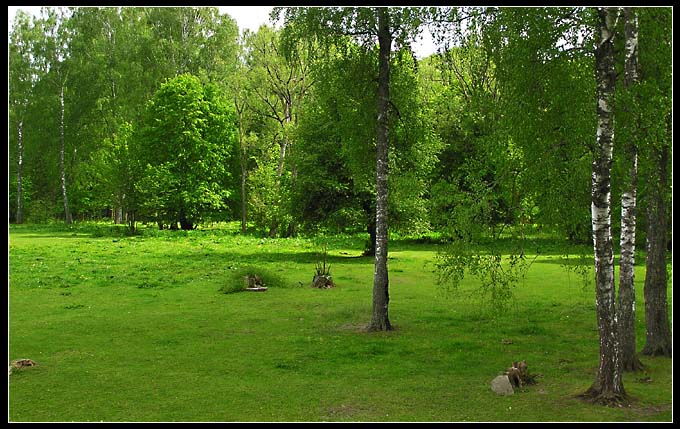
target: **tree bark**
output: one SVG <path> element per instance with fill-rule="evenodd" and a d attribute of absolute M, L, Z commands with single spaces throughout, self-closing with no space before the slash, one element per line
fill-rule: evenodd
<path fill-rule="evenodd" d="M 241 159 L 241 231 L 244 235 L 247 231 L 247 176 L 246 161 L 244 156 L 242 154 Z"/>
<path fill-rule="evenodd" d="M 373 197 L 369 195 L 365 195 L 362 199 L 362 207 L 367 219 L 366 230 L 369 235 L 369 237 L 362 255 L 375 257 L 376 239 L 376 215 L 375 213 Z"/>
<path fill-rule="evenodd" d="M 69 208 L 67 193 L 65 166 L 64 158 L 65 156 L 65 147 L 64 124 L 65 109 L 64 102 L 64 86 L 62 83 L 60 93 L 60 164 L 61 184 L 64 208 L 65 224 L 71 224 L 72 220 Z"/>
<path fill-rule="evenodd" d="M 376 173 L 376 239 L 372 318 L 368 327 L 368 331 L 387 331 L 393 329 L 388 317 L 389 287 L 387 263 L 388 247 L 388 156 L 389 134 L 388 110 L 389 105 L 390 67 L 389 62 L 390 58 L 392 39 L 390 27 L 388 8 L 378 8 L 379 71 L 378 96 L 378 129 L 376 149 L 377 154 Z"/>
<path fill-rule="evenodd" d="M 241 231 L 244 235 L 247 230 L 247 153 L 248 151 L 246 147 L 245 136 L 243 125 L 243 106 L 239 106 L 237 100 L 235 103 L 239 119 L 239 159 L 241 174 L 240 180 L 241 192 Z"/>
<path fill-rule="evenodd" d="M 637 208 L 636 196 L 637 192 L 637 146 L 633 127 L 637 127 L 638 122 L 629 117 L 627 122 L 632 129 L 622 147 L 622 160 L 627 173 L 623 180 L 623 190 L 621 200 L 620 266 L 619 272 L 618 313 L 618 319 L 622 358 L 622 370 L 627 371 L 635 371 L 643 369 L 643 365 L 636 355 L 635 310 L 635 292 L 634 279 L 636 214 Z M 625 27 L 625 67 L 624 86 L 627 91 L 631 91 L 637 82 L 637 59 L 638 35 L 637 18 L 630 7 L 624 7 Z M 636 106 L 632 109 L 636 111 Z"/>
<path fill-rule="evenodd" d="M 288 145 L 288 138 L 287 134 L 288 130 L 288 126 L 291 122 L 291 118 L 292 106 L 290 101 L 284 97 L 280 97 L 283 105 L 283 119 L 281 123 L 282 129 L 282 138 L 279 144 L 280 146 L 279 162 L 277 168 L 277 177 L 281 177 L 283 173 L 284 165 L 286 156 L 286 152 Z"/>
<path fill-rule="evenodd" d="M 23 207 L 22 184 L 23 151 L 23 121 L 19 121 L 18 126 L 18 154 L 17 177 L 17 205 L 16 216 L 15 220 L 17 224 L 23 223 Z"/>
<path fill-rule="evenodd" d="M 120 206 L 116 206 L 113 210 L 113 216 L 114 224 L 122 224 L 123 222 L 123 208 Z"/>
<path fill-rule="evenodd" d="M 667 208 L 664 194 L 668 188 L 668 173 L 667 168 L 669 152 L 668 144 L 664 144 L 661 149 L 656 148 L 652 149 L 654 160 L 658 167 L 658 186 L 654 186 L 651 192 L 649 206 L 647 210 L 647 243 L 646 272 L 644 288 L 646 332 L 646 343 L 641 354 L 652 356 L 672 357 L 672 339 L 668 313 L 667 291 L 668 285 L 668 275 L 666 266 L 667 214 Z"/>
<path fill-rule="evenodd" d="M 626 402 L 626 395 L 623 384 L 618 333 L 616 320 L 613 253 L 611 226 L 611 172 L 614 128 L 611 104 L 613 97 L 616 76 L 613 44 L 614 30 L 618 12 L 617 8 L 598 8 L 598 28 L 599 38 L 595 52 L 595 68 L 597 87 L 597 139 L 592 166 L 591 201 L 592 224 L 594 247 L 596 297 L 596 308 L 599 338 L 599 365 L 595 382 L 582 396 L 594 402 L 609 405 L 620 404 Z"/>

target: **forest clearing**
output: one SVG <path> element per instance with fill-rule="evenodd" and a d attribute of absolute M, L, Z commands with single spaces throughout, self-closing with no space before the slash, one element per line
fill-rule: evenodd
<path fill-rule="evenodd" d="M 371 314 L 372 257 L 360 257 L 365 237 L 339 236 L 320 239 L 263 239 L 223 229 L 179 232 L 151 230 L 140 236 L 127 237 L 122 229 L 100 224 L 85 226 L 12 226 L 10 233 L 10 359 L 31 358 L 37 366 L 14 371 L 10 378 L 10 421 L 306 421 L 672 421 L 672 359 L 642 357 L 646 370 L 623 375 L 626 391 L 634 400 L 629 407 L 601 407 L 576 398 L 592 383 L 598 360 L 593 281 L 585 286 L 576 273 L 566 270 L 562 244 L 537 240 L 542 251 L 516 289 L 509 307 L 496 314 L 475 294 L 475 279 L 466 280 L 455 293 L 437 286 L 434 268 L 437 246 L 406 240 L 393 240 L 390 255 L 392 332 L 365 332 Z M 275 275 L 265 293 L 223 293 L 224 283 L 237 281 L 230 273 L 242 265 L 253 265 Z M 516 360 L 525 360 L 537 383 L 517 389 L 513 395 L 499 396 L 490 389 L 490 381 Z M 328 244 L 328 258 L 336 285 L 329 289 L 312 288 L 315 265 L 320 259 L 321 242 Z M 637 338 L 644 338 L 644 305 L 638 300 Z"/>
<path fill-rule="evenodd" d="M 325 6 L 321 7 L 160 6 L 10 7 L 8 67 L 8 416 L 16 421 L 672 421 L 672 7 Z"/>

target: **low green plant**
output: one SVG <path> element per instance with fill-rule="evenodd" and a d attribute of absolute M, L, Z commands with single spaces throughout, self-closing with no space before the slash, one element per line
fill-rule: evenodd
<path fill-rule="evenodd" d="M 247 265 L 238 267 L 229 267 L 224 284 L 219 290 L 223 293 L 231 293 L 243 291 L 248 287 L 248 283 L 247 278 L 257 276 L 261 281 L 262 286 L 267 287 L 290 287 L 286 279 L 269 269 Z"/>

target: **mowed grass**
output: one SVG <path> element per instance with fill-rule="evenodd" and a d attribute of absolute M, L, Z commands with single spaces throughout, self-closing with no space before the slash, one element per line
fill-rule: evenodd
<path fill-rule="evenodd" d="M 73 227 L 11 225 L 9 233 L 9 359 L 31 358 L 38 366 L 14 371 L 9 378 L 9 421 L 211 422 L 296 421 L 426 421 L 453 422 L 672 421 L 672 359 L 641 357 L 647 372 L 623 375 L 625 388 L 632 399 L 630 408 L 611 408 L 588 404 L 575 398 L 592 384 L 599 361 L 593 285 L 585 286 L 563 267 L 559 250 L 540 254 L 517 289 L 508 311 L 492 318 L 474 293 L 474 279 L 466 279 L 459 291 L 448 293 L 436 285 L 435 260 L 437 245 L 400 241 L 390 242 L 390 315 L 395 331 L 368 333 L 363 330 L 371 315 L 373 258 L 361 257 L 363 237 L 331 237 L 312 239 L 263 239 L 220 229 L 183 232 L 144 230 L 142 235 L 128 236 L 113 226 L 81 225 Z M 510 396 L 498 396 L 490 390 L 490 381 L 513 361 L 524 359 L 539 383 L 525 387 Z M 246 266 L 262 267 L 279 280 L 265 292 L 221 293 L 234 271 Z M 336 287 L 325 291 L 310 287 L 323 242 L 328 243 L 329 260 Z M 636 268 L 638 347 L 644 346 L 643 257 Z"/>

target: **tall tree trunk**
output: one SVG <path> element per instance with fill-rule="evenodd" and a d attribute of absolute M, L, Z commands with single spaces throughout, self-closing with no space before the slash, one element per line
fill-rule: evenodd
<path fill-rule="evenodd" d="M 245 234 L 247 231 L 247 178 L 246 161 L 242 151 L 241 158 L 241 216 L 241 232 Z"/>
<path fill-rule="evenodd" d="M 668 314 L 667 290 L 668 284 L 666 261 L 667 224 L 668 220 L 665 194 L 668 188 L 668 172 L 667 168 L 669 152 L 668 144 L 664 144 L 661 149 L 656 148 L 652 150 L 654 160 L 657 164 L 658 174 L 658 185 L 652 187 L 649 206 L 647 210 L 647 243 L 646 272 L 644 288 L 646 332 L 646 342 L 642 351 L 643 355 L 672 357 L 672 339 Z"/>
<path fill-rule="evenodd" d="M 23 208 L 22 185 L 22 178 L 23 156 L 23 121 L 20 120 L 18 124 L 18 154 L 17 177 L 17 201 L 16 218 L 15 220 L 17 224 L 23 223 Z"/>
<path fill-rule="evenodd" d="M 390 58 L 392 39 L 390 31 L 389 13 L 387 8 L 378 8 L 379 71 L 378 96 L 378 129 L 376 149 L 377 154 L 376 175 L 376 239 L 372 318 L 368 327 L 368 331 L 387 331 L 392 329 L 388 316 L 389 288 L 387 261 L 388 249 L 388 156 L 389 134 L 388 110 L 389 105 L 390 67 Z"/>
<path fill-rule="evenodd" d="M 65 163 L 64 161 L 65 153 L 64 118 L 65 114 L 64 99 L 64 86 L 62 83 L 60 93 L 60 163 L 61 185 L 64 208 L 64 216 L 66 224 L 71 224 L 72 222 L 71 215 L 69 209 L 66 184 Z"/>
<path fill-rule="evenodd" d="M 282 175 L 284 167 L 284 163 L 286 156 L 286 152 L 288 145 L 288 126 L 292 120 L 291 111 L 292 113 L 292 106 L 290 101 L 282 98 L 283 110 L 283 121 L 281 122 L 282 130 L 282 138 L 279 144 L 280 146 L 280 152 L 279 161 L 277 169 L 277 176 L 280 178 Z"/>
<path fill-rule="evenodd" d="M 613 97 L 616 76 L 613 44 L 614 30 L 618 13 L 618 8 L 598 8 L 598 29 L 599 38 L 595 52 L 595 68 L 597 87 L 597 140 L 592 167 L 592 198 L 591 205 L 594 248 L 597 319 L 599 336 L 599 365 L 595 382 L 582 396 L 594 402 L 608 405 L 624 403 L 626 399 L 622 378 L 619 337 L 616 320 L 613 252 L 611 228 L 611 172 L 614 128 L 611 102 Z"/>
<path fill-rule="evenodd" d="M 243 112 L 242 107 L 239 107 L 237 100 L 235 104 L 237 108 L 237 112 L 239 117 L 239 160 L 241 173 L 240 177 L 241 195 L 241 232 L 245 234 L 247 230 L 247 156 L 247 152 L 243 126 Z"/>
<path fill-rule="evenodd" d="M 122 207 L 118 206 L 113 209 L 114 224 L 122 224 L 123 222 L 123 211 Z"/>
<path fill-rule="evenodd" d="M 623 181 L 623 190 L 621 200 L 621 218 L 619 288 L 617 305 L 619 330 L 621 344 L 622 362 L 622 370 L 627 371 L 635 371 L 643 369 L 643 365 L 636 355 L 635 312 L 635 292 L 634 279 L 636 214 L 637 174 L 637 153 L 636 130 L 638 122 L 630 115 L 627 122 L 631 130 L 622 148 L 622 157 L 627 174 Z M 631 91 L 637 82 L 638 29 L 637 24 L 637 18 L 630 7 L 624 7 L 625 25 L 625 68 L 624 85 L 627 91 Z M 637 102 L 633 108 L 635 117 L 637 117 Z"/>

